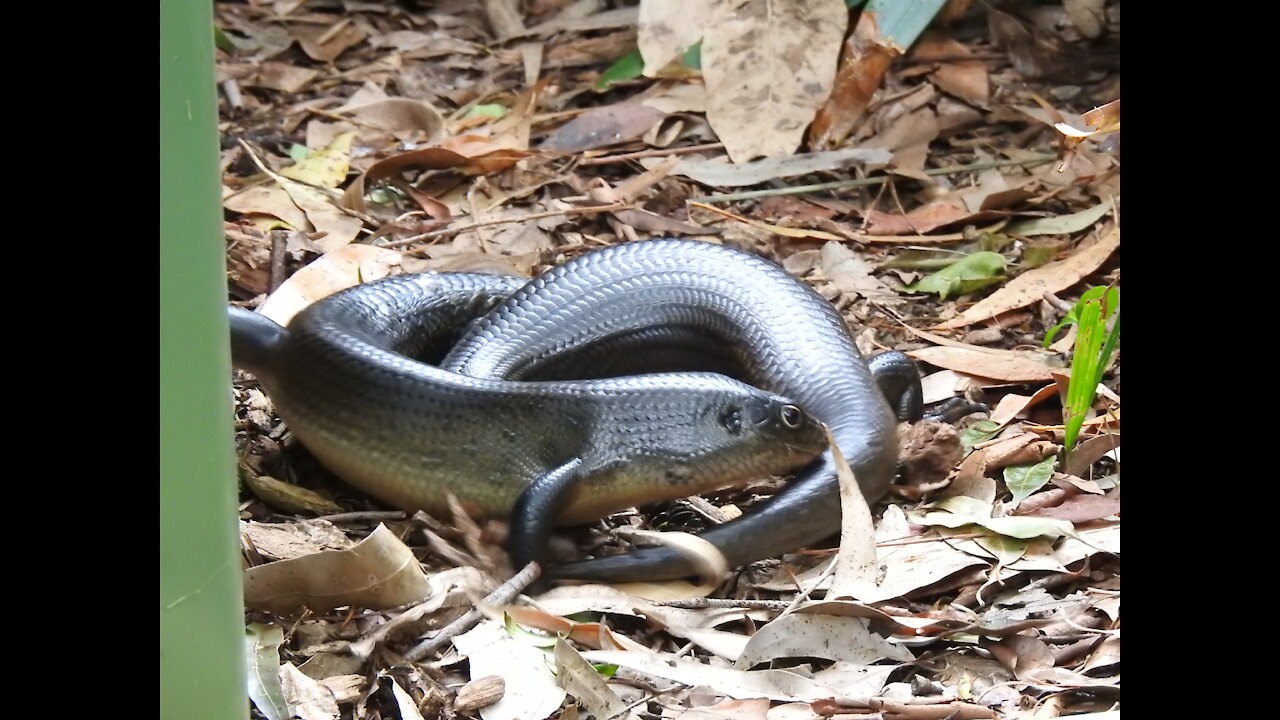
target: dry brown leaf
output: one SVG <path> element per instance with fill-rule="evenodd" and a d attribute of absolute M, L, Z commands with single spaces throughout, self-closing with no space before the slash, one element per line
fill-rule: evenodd
<path fill-rule="evenodd" d="M 691 46 L 702 38 L 712 6 L 711 2 L 688 2 L 684 0 L 645 0 L 639 6 L 638 31 L 638 47 L 644 62 L 643 74 L 648 77 L 654 77 L 667 65 L 678 58 Z"/>
<path fill-rule="evenodd" d="M 479 150 L 479 155 L 469 156 L 458 151 L 441 147 L 428 147 L 397 154 L 377 161 L 350 184 L 344 193 L 342 201 L 343 206 L 362 212 L 368 209 L 364 200 L 366 184 L 389 177 L 398 171 L 408 168 L 431 169 L 445 169 L 456 168 L 461 171 L 476 174 L 494 172 L 514 164 L 520 159 L 528 156 L 529 152 L 503 148 L 496 148 L 484 138 L 471 141 L 455 138 L 456 146 L 467 152 Z"/>
<path fill-rule="evenodd" d="M 1109 452 L 1120 446 L 1120 435 L 1116 433 L 1104 433 L 1084 440 L 1074 447 L 1063 470 L 1070 475 L 1081 477 L 1086 477 L 1092 464 Z"/>
<path fill-rule="evenodd" d="M 313 59 L 323 63 L 332 62 L 348 49 L 360 43 L 367 37 L 367 33 L 358 25 L 351 22 L 350 17 L 339 20 L 341 27 L 333 26 L 297 26 L 291 31 L 305 53 Z"/>
<path fill-rule="evenodd" d="M 815 115 L 809 134 L 811 148 L 825 149 L 839 146 L 860 123 L 875 93 L 879 88 L 891 63 L 900 53 L 899 49 L 880 44 L 874 13 L 863 12 L 841 48 L 838 68 L 829 96 Z"/>
<path fill-rule="evenodd" d="M 984 62 L 956 60 L 972 54 L 967 46 L 938 32 L 928 31 L 920 36 L 907 55 L 914 59 L 925 61 L 936 58 L 943 59 L 933 72 L 933 80 L 941 90 L 955 97 L 980 107 L 987 107 L 990 94 L 990 83 Z"/>
<path fill-rule="evenodd" d="M 952 329 L 966 326 L 1040 301 L 1046 293 L 1057 293 L 1079 282 L 1097 270 L 1120 245 L 1120 228 L 1113 225 L 1110 230 L 1094 240 L 1082 244 L 1070 257 L 1022 273 L 988 296 L 953 319 L 937 325 L 933 329 Z"/>
<path fill-rule="evenodd" d="M 856 294 L 862 297 L 874 300 L 883 305 L 900 305 L 905 301 L 887 285 L 874 276 L 872 265 L 844 243 L 836 242 L 828 242 L 822 247 L 820 256 L 822 273 L 835 288 L 846 294 Z"/>
<path fill-rule="evenodd" d="M 540 149 L 558 152 L 573 153 L 622 143 L 638 138 L 667 115 L 658 110 L 636 102 L 627 102 L 593 109 L 579 115 L 553 132 L 541 145 Z"/>
<path fill-rule="evenodd" d="M 907 351 L 908 355 L 936 366 L 982 377 L 1019 383 L 1049 380 L 1052 372 L 1059 369 L 1046 364 L 1042 355 L 1034 352 L 996 351 L 987 348 L 936 346 Z"/>
<path fill-rule="evenodd" d="M 400 252 L 367 245 L 348 245 L 327 253 L 288 278 L 259 308 L 259 313 L 285 326 L 295 314 L 312 303 L 337 291 L 389 275 L 392 269 L 401 262 Z"/>
<path fill-rule="evenodd" d="M 848 12 L 842 0 L 715 0 L 703 37 L 702 67 L 708 94 L 707 119 L 736 164 L 761 156 L 771 157 L 793 154 L 816 111 L 831 91 L 840 45 L 848 20 Z"/>
<path fill-rule="evenodd" d="M 1064 520 L 1078 524 L 1113 516 L 1120 514 L 1120 499 L 1112 495 L 1078 494 L 1067 498 L 1057 505 L 1038 508 L 1024 515 L 1032 517 L 1040 517 Z"/>
<path fill-rule="evenodd" d="M 248 86 L 257 86 L 288 93 L 296 93 L 301 90 L 318 75 L 318 71 L 277 62 L 265 62 L 256 75 L 245 79 L 242 83 Z"/>
<path fill-rule="evenodd" d="M 384 131 L 405 142 L 411 141 L 421 143 L 434 141 L 444 130 L 444 118 L 433 106 L 420 100 L 402 97 L 391 97 L 361 105 L 345 106 L 334 112 L 350 116 L 353 122 L 360 126 Z"/>
<path fill-rule="evenodd" d="M 266 184 L 250 187 L 243 191 L 227 197 L 223 200 L 223 205 L 226 209 L 245 214 L 258 213 L 278 218 L 293 228 L 305 231 L 313 229 L 306 215 L 293 201 L 283 187 L 277 184 Z"/>
<path fill-rule="evenodd" d="M 938 200 L 919 207 L 905 214 L 880 212 L 875 210 L 867 210 L 861 213 L 866 222 L 865 228 L 868 233 L 883 235 L 894 235 L 910 233 L 925 233 L 936 228 L 959 223 L 969 223 L 1004 217 L 1006 213 L 988 212 L 974 212 L 950 200 Z"/>
<path fill-rule="evenodd" d="M 990 420 L 1002 426 L 1010 422 L 1019 414 L 1047 399 L 1058 395 L 1058 388 L 1056 384 L 1050 384 L 1041 388 L 1031 395 L 1027 396 L 1014 393 L 1010 393 L 1001 398 L 996 407 L 991 414 Z"/>
<path fill-rule="evenodd" d="M 347 605 L 353 605 L 373 609 L 385 609 L 423 599 L 428 589 L 425 574 L 411 550 L 383 525 L 379 525 L 367 538 L 348 550 L 322 552 L 247 569 L 244 578 L 245 601 L 247 606 L 285 614 L 292 613 L 304 606 L 317 612 Z"/>
<path fill-rule="evenodd" d="M 495 35 L 500 40 L 504 40 L 520 34 L 525 30 L 521 11 L 519 5 L 519 0 L 483 0 L 483 6 L 487 20 Z"/>

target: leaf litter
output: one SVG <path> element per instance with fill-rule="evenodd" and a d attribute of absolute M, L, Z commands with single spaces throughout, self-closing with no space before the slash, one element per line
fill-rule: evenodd
<path fill-rule="evenodd" d="M 499 593 L 502 523 L 390 512 L 335 482 L 292 442 L 250 377 L 238 377 L 238 444 L 258 494 L 245 496 L 246 552 L 251 574 L 273 573 L 266 609 L 249 611 L 256 711 L 267 717 L 432 717 L 461 712 L 485 717 L 813 717 L 815 713 L 893 717 L 1030 717 L 1034 702 L 1061 714 L 1111 711 L 1119 700 L 1119 361 L 1109 371 L 1069 466 L 1055 462 L 1063 431 L 1059 396 L 1066 360 L 1039 349 L 1039 343 L 1086 287 L 1119 282 L 1118 3 L 1079 2 L 1026 15 L 958 1 L 905 52 L 882 53 L 867 17 L 834 1 L 711 0 L 690 15 L 681 3 L 515 2 L 399 4 L 257 0 L 215 4 L 230 298 L 281 321 L 329 292 L 385 275 L 434 268 L 531 274 L 605 244 L 670 235 L 708 238 L 771 257 L 818 288 L 849 320 L 863 350 L 901 349 L 922 362 L 928 400 L 967 396 L 991 407 L 999 423 L 961 448 L 956 433 L 924 432 L 913 443 L 948 443 L 937 477 L 898 487 L 870 524 L 847 514 L 839 549 L 811 548 L 747 567 L 718 588 L 671 582 L 623 588 L 564 586 L 523 603 L 482 601 Z M 679 502 L 618 516 L 569 534 L 597 554 L 619 546 L 611 525 L 699 530 L 708 522 Z M 919 248 L 984 259 L 985 271 L 929 282 Z M 775 480 L 711 496 L 730 516 L 777 489 Z M 336 570 L 291 570 L 289 563 L 326 563 L 336 552 L 362 580 L 353 587 L 323 580 Z M 639 49 L 640 69 L 597 87 L 613 62 Z M 333 512 L 338 535 L 302 526 L 304 515 Z M 368 542 L 391 544 L 365 559 L 350 552 Z"/>

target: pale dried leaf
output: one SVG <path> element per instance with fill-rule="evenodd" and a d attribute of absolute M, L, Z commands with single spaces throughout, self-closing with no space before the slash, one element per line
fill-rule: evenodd
<path fill-rule="evenodd" d="M 702 38 L 712 7 L 712 2 L 677 0 L 646 0 L 640 4 L 638 20 L 638 47 L 644 62 L 643 74 L 648 77 L 656 77 L 658 72 L 671 62 L 678 59 L 687 49 Z"/>
<path fill-rule="evenodd" d="M 770 701 L 764 698 L 756 698 L 744 700 L 725 700 L 714 704 L 685 709 L 674 716 L 673 720 L 764 720 L 775 717 L 770 710 Z M 814 717 L 812 711 L 805 705 L 807 712 L 803 717 L 810 720 Z"/>
<path fill-rule="evenodd" d="M 786 157 L 761 159 L 737 164 L 725 162 L 723 158 L 716 160 L 691 160 L 681 159 L 672 170 L 672 174 L 684 176 L 704 184 L 716 187 L 734 187 L 760 184 L 774 179 L 830 170 L 837 170 L 857 164 L 881 164 L 889 162 L 893 156 L 889 151 L 869 148 L 848 148 L 832 151 L 799 154 Z"/>
<path fill-rule="evenodd" d="M 915 657 L 903 647 L 891 644 L 869 630 L 867 618 L 809 613 L 803 614 L 793 613 L 781 617 L 765 625 L 754 634 L 734 666 L 738 669 L 749 669 L 761 663 L 783 658 L 802 657 L 814 657 L 867 665 L 886 659 L 909 663 Z"/>
<path fill-rule="evenodd" d="M 401 259 L 400 252 L 367 245 L 348 245 L 324 255 L 289 277 L 259 308 L 259 313 L 285 326 L 295 314 L 314 302 L 335 292 L 361 283 L 388 276 Z"/>
<path fill-rule="evenodd" d="M 658 92 L 651 94 L 647 93 L 641 103 L 668 114 L 684 112 L 705 112 L 706 108 L 707 95 L 705 86 L 700 82 L 687 82 L 675 85 L 662 87 Z"/>
<path fill-rule="evenodd" d="M 386 131 L 401 141 L 430 142 L 439 137 L 444 128 L 444 118 L 433 106 L 420 100 L 402 97 L 391 97 L 361 105 L 345 106 L 336 111 L 349 116 L 360 125 Z"/>
<path fill-rule="evenodd" d="M 1046 364 L 1040 354 L 1029 352 L 1005 351 L 993 352 L 986 348 L 928 347 L 907 351 L 909 356 L 936 366 L 983 377 L 992 378 L 1012 382 L 1032 382 L 1052 379 L 1051 372 L 1061 369 Z"/>
<path fill-rule="evenodd" d="M 511 37 L 521 37 L 533 35 L 550 35 L 561 32 L 570 31 L 575 32 L 632 26 L 638 22 L 638 7 L 622 7 L 587 16 L 559 17 L 529 28 Z"/>
<path fill-rule="evenodd" d="M 313 229 L 306 215 L 293 201 L 283 187 L 275 183 L 254 186 L 223 199 L 223 206 L 228 210 L 247 214 L 258 213 L 271 216 L 283 221 L 293 228 L 305 231 Z"/>
<path fill-rule="evenodd" d="M 400 720 L 425 720 L 418 707 L 417 703 L 413 698 L 399 683 L 396 679 L 383 671 L 379 677 L 385 679 L 390 683 L 398 712 Z"/>
<path fill-rule="evenodd" d="M 262 87 L 286 93 L 297 93 L 319 74 L 316 70 L 275 62 L 267 62 L 262 64 L 260 71 L 252 78 L 245 78 L 244 85 Z"/>
<path fill-rule="evenodd" d="M 562 639 L 555 644 L 553 652 L 557 668 L 557 677 L 561 686 L 589 712 L 596 718 L 615 718 L 627 709 L 627 704 L 608 685 L 600 674 L 571 646 Z"/>
<path fill-rule="evenodd" d="M 341 27 L 329 26 L 298 26 L 291 31 L 305 53 L 311 58 L 322 63 L 332 62 L 348 49 L 365 40 L 368 35 L 359 25 L 351 22 L 349 18 L 344 18 L 338 23 L 345 23 Z"/>
<path fill-rule="evenodd" d="M 264 558 L 275 560 L 289 559 L 324 551 L 350 549 L 355 543 L 329 521 L 318 519 L 289 523 L 240 522 L 242 539 Z"/>
<path fill-rule="evenodd" d="M 318 246 L 326 253 L 348 245 L 358 236 L 363 224 L 361 219 L 348 214 L 337 205 L 335 198 L 316 188 L 279 176 L 275 177 L 295 204 L 305 212 L 310 223 L 318 232 L 324 233 L 323 237 L 314 239 Z"/>
<path fill-rule="evenodd" d="M 920 588 L 931 585 L 974 566 L 986 564 L 981 559 L 955 549 L 944 542 L 930 540 L 912 535 L 905 516 L 898 505 L 890 505 L 886 510 L 877 531 L 880 561 L 885 573 L 877 586 L 875 594 L 864 594 L 860 599 L 864 602 L 877 602 L 902 596 Z M 905 542 L 904 538 L 913 538 L 917 542 Z"/>
<path fill-rule="evenodd" d="M 338 704 L 331 690 L 326 686 L 304 674 L 292 664 L 286 662 L 281 665 L 279 669 L 283 691 L 291 712 L 291 717 L 300 720 L 337 720 L 340 716 Z"/>
<path fill-rule="evenodd" d="M 670 654 L 635 651 L 589 651 L 582 654 L 588 661 L 616 664 L 652 675 L 690 685 L 705 685 L 731 698 L 744 699 L 763 697 L 775 700 L 804 700 L 809 701 L 841 694 L 841 689 L 789 670 L 769 670 L 747 671 L 711 666 L 686 658 L 677 658 Z"/>
<path fill-rule="evenodd" d="M 832 89 L 840 46 L 848 21 L 848 12 L 842 0 L 715 0 L 703 39 L 702 66 L 708 94 L 707 118 L 734 162 L 742 163 L 759 156 L 774 157 L 793 153 L 815 113 Z"/>
<path fill-rule="evenodd" d="M 1074 285 L 1097 270 L 1120 245 L 1120 228 L 1116 226 L 1100 238 L 1081 245 L 1070 257 L 1028 271 L 1018 276 L 993 293 L 951 320 L 938 325 L 933 329 L 949 329 L 963 327 L 1040 301 L 1046 293 L 1056 293 Z"/>
<path fill-rule="evenodd" d="M 484 621 L 472 630 L 458 636 L 453 641 L 458 651 L 467 657 L 472 678 L 494 675 L 502 678 L 505 688 L 503 698 L 479 710 L 483 720 L 542 720 L 558 710 L 567 694 L 556 683 L 543 651 L 524 640 L 510 637 L 500 622 Z"/>
<path fill-rule="evenodd" d="M 888 286 L 873 275 L 871 265 L 845 244 L 838 242 L 828 242 L 821 248 L 821 268 L 824 276 L 842 293 L 849 293 L 874 300 L 883 305 L 900 305 L 905 301 Z"/>
<path fill-rule="evenodd" d="M 877 570 L 877 552 L 874 534 L 874 522 L 868 505 L 853 473 L 838 446 L 828 432 L 828 440 L 839 484 L 842 519 L 839 550 L 829 593 L 830 597 L 860 597 L 865 594 L 873 593 Z"/>
<path fill-rule="evenodd" d="M 319 611 L 350 605 L 376 609 L 393 607 L 422 599 L 428 590 L 425 574 L 411 550 L 382 524 L 366 538 L 349 550 L 324 552 L 246 569 L 244 578 L 245 600 L 247 606 L 283 613 L 292 612 L 303 606 Z"/>

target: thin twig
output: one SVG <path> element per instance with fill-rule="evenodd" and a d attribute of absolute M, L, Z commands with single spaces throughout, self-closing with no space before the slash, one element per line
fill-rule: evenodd
<path fill-rule="evenodd" d="M 584 159 L 579 162 L 579 166 L 586 166 L 607 164 L 641 158 L 658 157 L 708 150 L 722 149 L 724 143 L 717 142 L 698 145 L 656 149 Z"/>
<path fill-rule="evenodd" d="M 402 520 L 407 517 L 407 513 L 403 511 L 354 511 L 352 512 L 339 513 L 321 516 L 316 518 L 335 523 L 353 521 L 391 521 Z"/>
<path fill-rule="evenodd" d="M 895 176 L 886 175 L 869 178 L 863 178 L 808 185 L 688 198 L 685 202 L 720 203 L 762 197 L 800 194 L 825 190 L 874 185 L 886 182 Z M 1058 159 L 1056 154 L 1041 154 L 1018 160 L 985 161 L 966 165 L 924 170 L 923 175 L 935 176 L 952 174 L 1011 166 L 1029 166 L 1047 163 Z"/>
<path fill-rule="evenodd" d="M 741 608 L 775 610 L 782 610 L 789 606 L 789 601 L 777 600 L 757 600 L 722 598 L 708 598 L 704 597 L 665 601 L 653 603 L 654 605 L 684 609 L 731 608 Z"/>
<path fill-rule="evenodd" d="M 522 222 L 565 215 L 586 214 L 615 211 L 636 208 L 634 204 L 618 203 L 610 205 L 575 208 L 537 213 L 516 217 L 479 221 L 464 225 L 443 228 L 387 243 L 381 246 L 388 248 L 400 247 L 424 240 L 430 240 L 476 229 L 481 227 Z"/>
<path fill-rule="evenodd" d="M 474 627 L 484 617 L 478 609 L 472 609 L 428 639 L 423 641 L 406 653 L 405 658 L 416 662 L 426 656 L 437 652 L 450 642 L 453 637 Z M 532 562 L 484 598 L 483 603 L 494 605 L 506 605 L 513 601 L 526 587 L 540 576 L 541 568 L 536 562 Z"/>

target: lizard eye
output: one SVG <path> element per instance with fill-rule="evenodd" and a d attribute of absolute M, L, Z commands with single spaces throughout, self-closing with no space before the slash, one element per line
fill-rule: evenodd
<path fill-rule="evenodd" d="M 787 427 L 793 429 L 799 428 L 803 423 L 803 412 L 795 405 L 788 404 L 782 406 L 780 413 L 780 418 L 783 424 Z"/>

